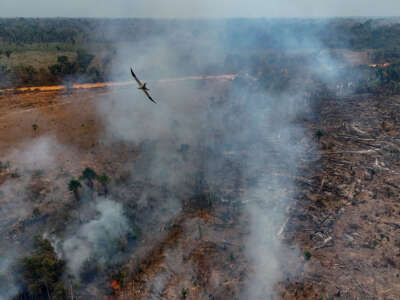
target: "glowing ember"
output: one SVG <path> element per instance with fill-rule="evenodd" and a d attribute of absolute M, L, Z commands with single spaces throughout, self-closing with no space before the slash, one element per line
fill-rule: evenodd
<path fill-rule="evenodd" d="M 389 63 L 385 63 L 381 64 L 369 64 L 369 66 L 374 68 L 379 67 L 387 67 L 391 64 Z"/>
<path fill-rule="evenodd" d="M 119 290 L 120 288 L 120 287 L 117 281 L 115 280 L 113 280 L 110 285 L 111 285 L 111 286 L 114 290 L 115 292 Z"/>

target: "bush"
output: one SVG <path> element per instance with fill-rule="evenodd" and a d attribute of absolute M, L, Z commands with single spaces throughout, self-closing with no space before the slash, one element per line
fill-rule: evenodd
<path fill-rule="evenodd" d="M 186 299 L 188 295 L 189 290 L 186 288 L 182 288 L 182 293 L 181 291 L 182 297 L 182 299 Z"/>
<path fill-rule="evenodd" d="M 58 56 L 57 58 L 57 62 L 63 64 L 67 63 L 69 59 L 68 58 L 67 56 Z"/>

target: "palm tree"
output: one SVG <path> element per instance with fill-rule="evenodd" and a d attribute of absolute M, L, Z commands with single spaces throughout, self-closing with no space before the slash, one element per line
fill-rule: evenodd
<path fill-rule="evenodd" d="M 104 194 L 107 195 L 108 193 L 108 188 L 107 184 L 110 182 L 110 178 L 104 173 L 103 174 L 97 177 L 97 179 L 103 187 L 104 191 Z"/>
<path fill-rule="evenodd" d="M 79 180 L 73 179 L 69 182 L 69 183 L 68 187 L 70 191 L 72 191 L 73 192 L 75 197 L 77 201 L 80 201 L 79 188 L 83 187 L 82 186 Z"/>
<path fill-rule="evenodd" d="M 35 122 L 32 126 L 32 128 L 34 132 L 35 133 L 36 133 L 39 127 Z"/>
<path fill-rule="evenodd" d="M 97 176 L 96 172 L 92 169 L 88 167 L 82 172 L 82 174 L 81 178 L 85 180 L 88 187 L 92 190 L 93 190 L 93 179 L 94 181 L 97 177 Z"/>

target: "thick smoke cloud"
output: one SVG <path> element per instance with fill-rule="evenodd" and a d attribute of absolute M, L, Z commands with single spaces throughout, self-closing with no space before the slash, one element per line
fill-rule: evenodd
<path fill-rule="evenodd" d="M 68 263 L 68 267 L 74 274 L 78 276 L 83 263 L 90 258 L 94 258 L 104 264 L 118 254 L 112 247 L 127 235 L 129 231 L 129 223 L 126 217 L 123 213 L 122 205 L 113 201 L 104 199 L 99 199 L 96 205 L 95 209 L 98 215 L 96 218 L 82 225 L 74 235 L 65 239 L 61 246 L 63 255 L 66 259 Z"/>
<path fill-rule="evenodd" d="M 169 1 L 149 0 L 136 1 L 122 0 L 113 1 L 101 0 L 94 0 L 80 1 L 76 0 L 66 1 L 41 0 L 37 1 L 23 0 L 2 0 L 0 4 L 0 17 L 144 17 L 191 18 L 250 17 L 308 17 L 363 16 L 394 16 L 395 11 L 400 11 L 400 3 L 396 0 L 385 0 L 378 2 L 371 0 L 329 0 L 325 1 L 313 0 L 301 0 L 297 1 L 289 0 L 275 0 L 271 1 L 255 0 L 248 1 L 240 0 L 193 0 L 189 1 L 183 0 L 173 0 Z"/>
<path fill-rule="evenodd" d="M 33 205 L 33 200 L 29 188 L 32 184 L 32 180 L 35 174 L 39 174 L 44 171 L 51 171 L 54 167 L 54 163 L 58 154 L 62 152 L 62 146 L 57 142 L 55 138 L 46 136 L 30 142 L 24 142 L 16 147 L 12 152 L 5 156 L 3 162 L 9 165 L 4 171 L 9 174 L 8 179 L 3 182 L 0 188 L 0 201 L 1 205 L 0 212 L 0 219 L 14 218 L 17 219 L 26 217 L 32 213 Z"/>
<path fill-rule="evenodd" d="M 283 274 L 282 267 L 289 257 L 297 256 L 297 251 L 287 249 L 280 241 L 278 233 L 287 216 L 288 208 L 293 204 L 296 190 L 293 180 L 297 173 L 296 166 L 300 157 L 311 144 L 307 139 L 304 129 L 294 123 L 294 119 L 303 114 L 308 107 L 304 103 L 302 98 L 289 95 L 274 96 L 267 93 L 261 94 L 253 94 L 248 90 L 245 97 L 253 98 L 246 106 L 247 111 L 240 116 L 245 119 L 247 129 L 242 131 L 242 137 L 246 143 L 251 143 L 252 147 L 243 167 L 243 176 L 248 183 L 248 187 L 242 198 L 246 204 L 246 209 L 249 215 L 250 225 L 250 234 L 246 242 L 247 254 L 254 268 L 250 278 L 245 294 L 248 299 L 264 299 L 273 294 L 274 284 L 278 282 Z"/>
<path fill-rule="evenodd" d="M 24 224 L 23 220 L 33 218 L 35 208 L 40 200 L 41 195 L 39 191 L 44 191 L 49 192 L 43 184 L 36 185 L 43 174 L 53 173 L 56 166 L 55 162 L 61 153 L 67 156 L 68 148 L 60 144 L 55 137 L 49 136 L 43 136 L 36 139 L 25 141 L 16 146 L 12 151 L 3 157 L 1 169 L 2 177 L 7 179 L 0 185 L 0 241 L 1 245 L 0 250 L 0 300 L 10 299 L 18 293 L 20 288 L 19 283 L 14 281 L 13 269 L 15 265 L 30 249 L 30 243 L 18 243 L 20 236 L 16 233 Z"/>
<path fill-rule="evenodd" d="M 242 296 L 251 299 L 264 299 L 265 295 L 274 295 L 274 285 L 283 277 L 282 266 L 288 257 L 299 256 L 297 250 L 287 250 L 276 235 L 287 217 L 288 209 L 294 201 L 296 190 L 293 180 L 297 173 L 296 165 L 301 155 L 306 151 L 313 151 L 312 142 L 308 140 L 306 131 L 294 121 L 310 109 L 304 98 L 306 91 L 301 88 L 295 89 L 295 93 L 273 93 L 263 89 L 259 79 L 251 79 L 242 73 L 238 79 L 227 85 L 226 95 L 221 94 L 222 88 L 206 82 L 191 82 L 162 84 L 154 81 L 150 82 L 151 93 L 160 104 L 151 104 L 134 85 L 114 94 L 112 98 L 99 103 L 98 109 L 106 124 L 106 136 L 110 142 L 121 140 L 141 145 L 141 153 L 131 168 L 136 177 L 144 176 L 152 184 L 165 186 L 171 191 L 186 191 L 186 197 L 194 187 L 189 178 L 204 176 L 204 181 L 223 190 L 220 178 L 229 178 L 231 183 L 240 181 L 245 192 L 238 196 L 244 205 L 242 209 L 249 219 L 250 232 L 246 240 L 246 255 L 251 263 L 248 285 Z M 218 35 L 211 36 L 199 34 L 195 37 L 188 36 L 185 42 L 190 45 L 209 45 L 206 56 L 202 47 L 190 48 L 191 57 L 182 63 L 178 56 L 186 51 L 179 46 L 169 47 L 176 38 L 177 32 L 173 28 L 164 36 L 144 40 L 141 44 L 117 46 L 118 62 L 126 61 L 134 65 L 138 75 L 143 79 L 156 77 L 158 73 L 150 70 L 161 67 L 164 77 L 193 72 L 193 65 L 204 66 L 196 69 L 198 75 L 206 74 L 208 66 L 225 59 L 227 52 Z M 318 74 L 322 82 L 330 82 L 338 73 L 335 60 L 323 52 L 323 46 L 311 36 L 305 36 L 303 46 L 307 49 L 317 49 L 319 62 L 305 67 L 309 73 Z M 114 81 L 121 80 L 120 74 L 129 73 L 128 64 L 118 63 L 114 65 Z M 160 273 L 154 282 L 146 283 L 159 291 L 167 279 L 169 274 Z M 239 170 L 240 179 L 229 173 L 222 173 L 226 161 Z M 165 205 L 179 208 L 179 199 L 166 199 Z M 244 63 L 242 69 L 254 73 L 251 66 Z M 288 35 L 286 44 L 290 45 L 294 37 Z M 331 71 L 321 73 L 321 64 Z M 215 32 L 223 32 L 223 28 L 216 26 Z M 236 37 L 246 39 L 246 35 Z M 179 268 L 179 262 L 173 268 Z"/>
<path fill-rule="evenodd" d="M 49 136 L 44 136 L 34 140 L 26 141 L 15 147 L 15 149 L 4 160 L 13 162 L 14 166 L 27 170 L 40 169 L 45 169 L 47 170 L 54 167 L 57 156 L 66 150 L 65 147 L 59 144 L 55 137 Z"/>

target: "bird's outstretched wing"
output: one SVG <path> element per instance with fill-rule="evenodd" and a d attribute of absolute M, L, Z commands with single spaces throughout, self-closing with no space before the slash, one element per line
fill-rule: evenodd
<path fill-rule="evenodd" d="M 144 92 L 149 99 L 151 101 L 156 104 L 158 103 L 152 98 L 147 90 L 144 90 Z"/>
<path fill-rule="evenodd" d="M 133 71 L 132 67 L 131 69 L 130 67 L 131 73 L 132 75 L 134 79 L 135 79 L 139 86 L 142 86 L 142 83 L 141 82 L 137 77 Z"/>

